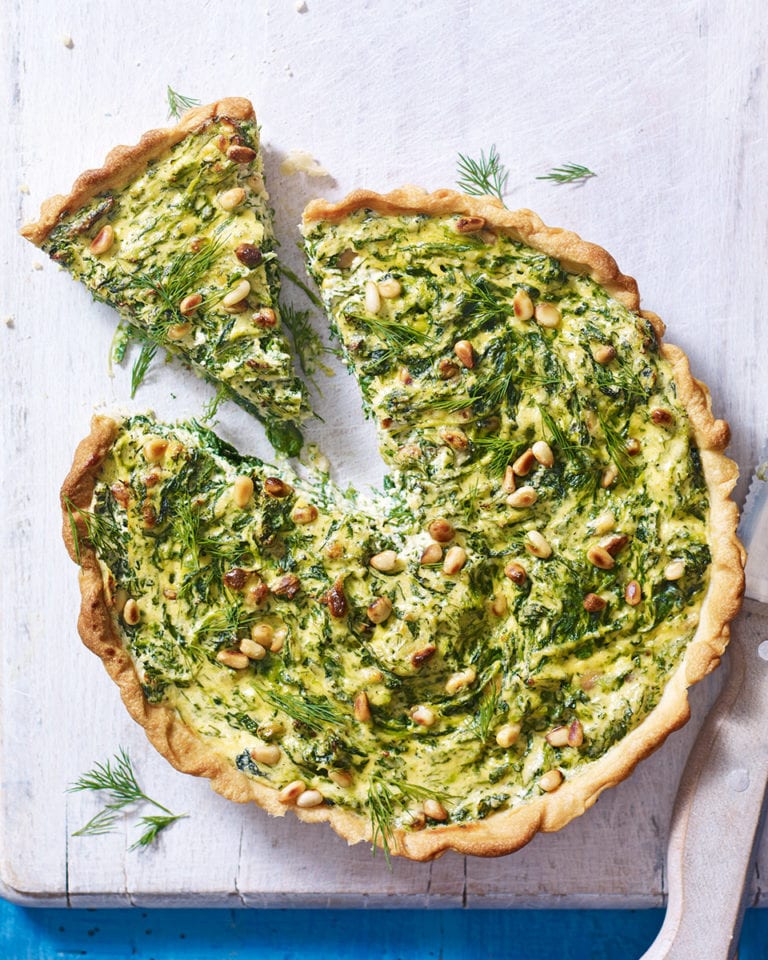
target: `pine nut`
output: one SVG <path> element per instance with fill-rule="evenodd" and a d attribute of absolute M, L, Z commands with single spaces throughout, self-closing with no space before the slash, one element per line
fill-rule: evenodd
<path fill-rule="evenodd" d="M 618 477 L 618 469 L 615 464 L 611 463 L 603 472 L 601 479 L 601 485 L 603 488 L 607 488 L 611 487 Z"/>
<path fill-rule="evenodd" d="M 518 476 L 526 476 L 530 471 L 536 461 L 533 451 L 530 448 L 516 459 L 512 465 L 513 472 Z"/>
<path fill-rule="evenodd" d="M 158 462 L 162 460 L 168 447 L 168 443 L 165 439 L 157 438 L 151 438 L 144 443 L 143 448 L 143 455 L 148 462 Z"/>
<path fill-rule="evenodd" d="M 497 594 L 492 601 L 490 605 L 491 612 L 498 617 L 504 616 L 508 611 L 508 602 L 504 594 Z"/>
<path fill-rule="evenodd" d="M 270 590 L 274 595 L 287 598 L 292 599 L 297 595 L 301 588 L 301 582 L 298 576 L 294 574 L 285 574 L 273 582 L 270 586 Z"/>
<path fill-rule="evenodd" d="M 484 228 L 486 222 L 484 218 L 479 216 L 465 216 L 458 219 L 455 224 L 455 228 L 457 232 L 462 234 L 478 232 Z"/>
<path fill-rule="evenodd" d="M 321 805 L 324 801 L 323 795 L 317 789 L 310 789 L 301 793 L 296 800 L 296 806 L 300 808 L 311 808 Z"/>
<path fill-rule="evenodd" d="M 193 293 L 183 298 L 179 304 L 179 312 L 184 316 L 188 316 L 195 312 L 202 302 L 202 295 L 199 293 Z"/>
<path fill-rule="evenodd" d="M 513 300 L 513 309 L 516 317 L 521 320 L 530 320 L 534 315 L 534 306 L 530 296 L 524 289 L 520 288 L 516 293 Z"/>
<path fill-rule="evenodd" d="M 448 380 L 458 375 L 460 371 L 459 366 L 455 363 L 447 358 L 442 358 L 438 364 L 438 375 L 441 380 Z"/>
<path fill-rule="evenodd" d="M 625 450 L 629 456 L 635 456 L 641 452 L 642 445 L 639 439 L 631 437 L 629 437 L 625 445 Z"/>
<path fill-rule="evenodd" d="M 423 804 L 423 809 L 424 813 L 428 818 L 439 821 L 445 821 L 448 817 L 448 813 L 442 804 L 438 801 L 432 798 L 427 798 Z"/>
<path fill-rule="evenodd" d="M 537 462 L 544 467 L 549 468 L 553 466 L 554 462 L 554 456 L 550 446 L 546 441 L 541 440 L 535 442 L 532 446 L 531 450 Z"/>
<path fill-rule="evenodd" d="M 586 611 L 591 612 L 601 612 L 607 605 L 607 601 L 602 597 L 593 593 L 587 593 L 583 601 L 583 606 Z"/>
<path fill-rule="evenodd" d="M 381 307 L 381 298 L 377 284 L 374 281 L 370 280 L 365 283 L 365 290 L 364 303 L 366 311 L 373 314 L 377 314 Z"/>
<path fill-rule="evenodd" d="M 440 430 L 441 440 L 456 451 L 462 452 L 468 449 L 469 445 L 469 440 L 464 432 L 455 428 L 444 428 Z"/>
<path fill-rule="evenodd" d="M 250 749 L 250 755 L 254 762 L 263 764 L 269 766 L 274 766 L 279 762 L 281 755 L 281 750 L 277 745 L 271 744 L 258 744 Z"/>
<path fill-rule="evenodd" d="M 595 566 L 603 570 L 609 570 L 614 567 L 615 561 L 612 555 L 604 548 L 598 545 L 592 545 L 586 552 L 587 559 Z"/>
<path fill-rule="evenodd" d="M 253 314 L 251 318 L 252 322 L 258 327 L 265 330 L 274 328 L 277 324 L 277 317 L 275 312 L 272 308 L 266 307 L 261 307 L 258 311 Z"/>
<path fill-rule="evenodd" d="M 439 563 L 443 557 L 443 550 L 439 543 L 430 543 L 424 550 L 419 561 L 421 565 L 431 565 Z"/>
<path fill-rule="evenodd" d="M 509 494 L 515 491 L 516 485 L 514 468 L 509 464 L 505 469 L 504 477 L 502 483 L 502 487 L 503 491 Z"/>
<path fill-rule="evenodd" d="M 521 730 L 521 725 L 518 723 L 509 723 L 502 726 L 498 731 L 496 735 L 496 743 L 503 748 L 509 748 L 518 740 Z"/>
<path fill-rule="evenodd" d="M 568 726 L 561 725 L 554 728 L 544 737 L 551 746 L 560 748 L 568 745 Z"/>
<path fill-rule="evenodd" d="M 568 745 L 572 747 L 577 747 L 582 745 L 584 737 L 583 734 L 583 727 L 579 720 L 573 720 L 568 729 Z"/>
<path fill-rule="evenodd" d="M 607 345 L 603 344 L 596 347 L 593 351 L 593 356 L 596 362 L 601 365 L 606 365 L 616 358 L 616 349 L 611 345 Z"/>
<path fill-rule="evenodd" d="M 257 156 L 256 151 L 246 146 L 238 144 L 233 144 L 226 149 L 226 157 L 235 163 L 242 164 L 252 162 Z"/>
<path fill-rule="evenodd" d="M 550 545 L 540 532 L 532 530 L 527 532 L 525 540 L 525 547 L 531 554 L 541 559 L 545 559 L 551 556 L 552 550 Z"/>
<path fill-rule="evenodd" d="M 419 705 L 411 710 L 411 717 L 415 723 L 419 724 L 426 727 L 430 727 L 435 724 L 437 717 L 435 711 L 431 708 L 425 705 Z"/>
<path fill-rule="evenodd" d="M 270 651 L 276 653 L 282 650 L 288 635 L 288 631 L 286 627 L 279 627 L 274 631 L 274 635 L 270 647 Z"/>
<path fill-rule="evenodd" d="M 369 563 L 373 568 L 381 572 L 390 572 L 394 571 L 398 563 L 398 558 L 397 553 L 393 550 L 385 550 L 369 558 Z"/>
<path fill-rule="evenodd" d="M 280 499 L 287 497 L 293 493 L 294 488 L 289 484 L 277 477 L 268 477 L 264 479 L 263 487 L 264 493 L 271 498 Z"/>
<path fill-rule="evenodd" d="M 465 368 L 473 370 L 475 361 L 473 347 L 470 341 L 466 340 L 459 340 L 454 346 L 454 352 Z"/>
<path fill-rule="evenodd" d="M 328 774 L 330 780 L 337 784 L 339 787 L 346 788 L 352 785 L 353 779 L 352 775 L 349 772 L 340 770 L 339 771 L 331 770 Z"/>
<path fill-rule="evenodd" d="M 306 791 L 306 786 L 303 781 L 297 780 L 288 784 L 278 792 L 278 801 L 285 805 L 294 805 L 302 793 Z"/>
<path fill-rule="evenodd" d="M 130 598 L 125 601 L 122 613 L 123 619 L 126 624 L 130 626 L 135 626 L 140 621 L 140 610 L 135 599 Z"/>
<path fill-rule="evenodd" d="M 613 557 L 617 556 L 629 541 L 628 536 L 620 534 L 615 534 L 601 541 L 600 545 Z"/>
<path fill-rule="evenodd" d="M 445 689 L 448 694 L 452 694 L 456 693 L 475 682 L 477 675 L 476 667 L 471 665 L 463 671 L 459 671 L 451 675 L 446 682 Z"/>
<path fill-rule="evenodd" d="M 509 495 L 506 499 L 507 504 L 515 508 L 522 508 L 529 507 L 536 503 L 538 496 L 537 491 L 531 486 L 523 486 L 518 489 Z"/>
<path fill-rule="evenodd" d="M 564 778 L 562 773 L 558 769 L 553 769 L 543 774 L 539 781 L 540 788 L 545 792 L 553 792 L 559 788 L 562 783 Z"/>
<path fill-rule="evenodd" d="M 556 328 L 561 323 L 561 313 L 558 307 L 552 303 L 540 302 L 535 306 L 535 317 L 540 326 L 550 329 Z"/>
<path fill-rule="evenodd" d="M 674 421 L 674 415 L 668 410 L 664 408 L 656 408 L 651 411 L 651 418 L 654 423 L 666 426 L 671 425 Z"/>
<path fill-rule="evenodd" d="M 243 638 L 240 643 L 239 650 L 247 656 L 249 660 L 258 661 L 264 659 L 267 654 L 266 648 L 259 643 L 249 638 Z"/>
<path fill-rule="evenodd" d="M 249 658 L 244 654 L 238 651 L 224 649 L 219 652 L 216 657 L 217 661 L 230 668 L 236 670 L 241 670 L 246 668 L 249 664 Z"/>
<path fill-rule="evenodd" d="M 433 644 L 430 644 L 425 647 L 412 653 L 409 658 L 413 667 L 418 669 L 432 657 L 436 651 L 437 647 Z"/>
<path fill-rule="evenodd" d="M 246 191 L 241 187 L 234 187 L 219 194 L 218 199 L 219 204 L 224 211 L 232 211 L 243 203 L 246 198 Z"/>
<path fill-rule="evenodd" d="M 627 603 L 633 606 L 638 605 L 642 599 L 642 591 L 640 585 L 635 579 L 626 584 L 624 592 L 624 596 Z"/>
<path fill-rule="evenodd" d="M 181 324 L 174 324 L 168 327 L 166 334 L 169 340 L 177 341 L 183 339 L 191 330 L 193 326 L 189 323 L 185 323 Z"/>
<path fill-rule="evenodd" d="M 254 484 L 252 478 L 248 476 L 242 475 L 235 478 L 233 485 L 233 502 L 241 509 L 246 507 L 253 496 L 254 488 Z"/>
<path fill-rule="evenodd" d="M 669 581 L 675 581 L 681 578 L 685 571 L 685 563 L 681 560 L 674 560 L 665 567 L 664 574 L 665 579 Z"/>
<path fill-rule="evenodd" d="M 443 518 L 437 518 L 430 523 L 427 528 L 430 535 L 433 539 L 439 543 L 446 543 L 453 539 L 455 535 L 455 529 L 452 523 Z"/>
<path fill-rule="evenodd" d="M 405 385 L 409 385 L 412 384 L 413 380 L 408 368 L 403 366 L 399 369 L 398 373 L 398 377 L 399 381 Z"/>
<path fill-rule="evenodd" d="M 108 223 L 98 232 L 91 242 L 89 248 L 91 253 L 97 256 L 100 256 L 109 251 L 113 244 L 115 239 L 115 232 L 113 227 Z"/>
<path fill-rule="evenodd" d="M 388 299 L 393 299 L 399 296 L 403 290 L 401 284 L 396 278 L 386 278 L 378 282 L 378 291 L 381 297 Z"/>
<path fill-rule="evenodd" d="M 600 536 L 605 534 L 614 529 L 616 522 L 614 514 L 610 511 L 605 511 L 593 520 L 590 525 L 595 533 Z"/>
<path fill-rule="evenodd" d="M 443 565 L 443 573 L 450 576 L 458 573 L 465 565 L 467 558 L 467 554 L 463 547 L 458 546 L 454 546 L 449 548 L 446 553 Z"/>
<path fill-rule="evenodd" d="M 232 307 L 239 304 L 248 297 L 251 291 L 251 286 L 249 280 L 242 279 L 223 297 L 222 304 L 226 307 Z"/>
<path fill-rule="evenodd" d="M 504 571 L 505 576 L 519 586 L 524 584 L 527 579 L 527 574 L 523 566 L 516 561 L 512 561 L 505 566 Z"/>
<path fill-rule="evenodd" d="M 359 722 L 363 723 L 367 723 L 371 721 L 371 713 L 369 699 L 365 691 L 361 691 L 356 695 L 353 706 L 353 711 L 355 719 Z"/>
<path fill-rule="evenodd" d="M 254 268 L 262 263 L 263 255 L 261 249 L 256 245 L 249 243 L 240 243 L 234 252 L 239 261 L 250 268 Z"/>
<path fill-rule="evenodd" d="M 392 602 L 386 597 L 376 597 L 368 607 L 367 612 L 368 618 L 375 624 L 383 623 L 390 615 L 392 611 Z"/>
<path fill-rule="evenodd" d="M 298 502 L 294 507 L 291 514 L 291 518 L 295 524 L 304 525 L 314 522 L 318 517 L 318 510 L 314 505 Z"/>

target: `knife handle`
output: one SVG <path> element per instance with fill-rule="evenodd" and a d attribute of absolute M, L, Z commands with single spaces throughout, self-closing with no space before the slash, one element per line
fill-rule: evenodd
<path fill-rule="evenodd" d="M 763 605 L 745 601 L 744 613 L 735 624 L 727 657 L 729 670 L 723 689 L 703 725 L 684 769 L 672 817 L 667 857 L 668 899 L 666 916 L 658 936 L 641 960 L 729 960 L 735 957 L 761 825 L 768 775 L 768 644 L 760 644 L 768 635 L 768 622 Z"/>

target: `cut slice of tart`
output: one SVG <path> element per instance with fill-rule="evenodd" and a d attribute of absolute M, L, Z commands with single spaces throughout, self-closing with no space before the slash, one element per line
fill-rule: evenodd
<path fill-rule="evenodd" d="M 636 286 L 603 250 L 541 223 L 533 214 L 448 192 L 399 191 L 384 196 L 360 191 L 337 206 L 315 201 L 304 214 L 309 261 L 369 413 L 374 415 L 389 473 L 383 493 L 367 500 L 340 493 L 318 469 L 303 478 L 243 456 L 195 424 L 169 426 L 145 417 L 95 421 L 64 485 L 65 539 L 83 569 L 80 631 L 121 687 L 124 702 L 155 744 L 179 769 L 210 777 L 216 790 L 238 801 L 253 799 L 271 812 L 327 821 L 351 842 L 369 838 L 394 853 L 425 861 L 448 849 L 488 856 L 515 851 L 540 830 L 558 830 L 624 777 L 689 716 L 687 688 L 718 664 L 744 583 L 734 504 L 728 498 L 737 470 L 723 454 L 728 426 L 712 418 L 707 390 L 691 376 L 684 354 L 662 342 L 659 318 L 639 312 Z"/>
<path fill-rule="evenodd" d="M 67 196 L 54 196 L 43 204 L 39 221 L 23 228 L 21 232 L 90 289 L 95 298 L 110 303 L 144 340 L 167 348 L 265 422 L 271 440 L 278 449 L 294 454 L 301 446 L 298 424 L 308 413 L 305 388 L 294 372 L 291 350 L 281 326 L 278 304 L 279 280 L 268 195 L 264 185 L 258 126 L 250 102 L 232 97 L 187 112 L 176 127 L 147 132 L 135 146 L 114 148 L 102 168 L 81 174 Z"/>

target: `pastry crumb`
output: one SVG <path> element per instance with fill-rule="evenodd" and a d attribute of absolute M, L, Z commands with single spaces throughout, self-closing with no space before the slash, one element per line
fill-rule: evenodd
<path fill-rule="evenodd" d="M 43 269 L 43 263 L 39 261 L 34 261 L 32 264 L 32 269 L 38 271 L 42 271 Z"/>
<path fill-rule="evenodd" d="M 280 172 L 285 176 L 290 176 L 299 173 L 304 173 L 311 177 L 330 177 L 329 173 L 310 153 L 300 150 L 291 150 L 282 162 L 280 166 Z"/>
<path fill-rule="evenodd" d="M 299 0 L 295 5 L 296 12 L 302 14 L 307 12 L 308 8 L 307 3 L 303 0 Z"/>
<path fill-rule="evenodd" d="M 3 323 L 7 328 L 12 329 L 15 327 L 15 317 L 12 315 L 7 315 L 3 317 Z"/>
<path fill-rule="evenodd" d="M 30 187 L 25 183 L 20 185 L 18 189 L 21 194 L 29 195 L 30 193 Z"/>
<path fill-rule="evenodd" d="M 70 50 L 74 48 L 74 42 L 70 34 L 66 34 L 62 36 L 62 42 L 65 47 Z"/>

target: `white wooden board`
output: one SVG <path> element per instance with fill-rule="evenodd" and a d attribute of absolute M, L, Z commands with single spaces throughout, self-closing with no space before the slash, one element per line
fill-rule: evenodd
<path fill-rule="evenodd" d="M 95 406 L 127 401 L 130 369 L 106 369 L 115 316 L 14 233 L 48 194 L 66 189 L 81 170 L 100 163 L 107 149 L 165 121 L 165 85 L 207 102 L 227 94 L 250 96 L 260 117 L 282 255 L 301 270 L 295 226 L 305 201 L 317 193 L 335 199 L 358 185 L 386 190 L 407 181 L 433 188 L 454 184 L 456 155 L 496 146 L 510 169 L 508 206 L 524 206 L 605 246 L 640 284 L 644 305 L 659 312 L 715 397 L 715 412 L 733 424 L 732 454 L 742 467 L 739 502 L 768 428 L 768 306 L 766 202 L 768 167 L 765 66 L 768 25 L 760 5 L 718 0 L 618 5 L 612 0 L 411 2 L 306 0 L 304 13 L 293 0 L 228 0 L 227 4 L 104 0 L 8 0 L 0 6 L 2 101 L 6 108 L 0 206 L 0 373 L 2 384 L 0 641 L 2 645 L 0 772 L 0 875 L 6 896 L 35 903 L 424 906 L 646 906 L 662 904 L 667 826 L 680 771 L 700 720 L 715 692 L 717 677 L 694 691 L 694 721 L 584 817 L 557 835 L 540 836 L 520 853 L 493 862 L 447 856 L 430 866 L 397 862 L 391 872 L 363 846 L 351 849 L 329 832 L 225 802 L 201 782 L 175 773 L 150 748 L 125 713 L 100 664 L 80 646 L 74 625 L 79 598 L 75 570 L 60 544 L 57 490 Z M 127 746 L 148 789 L 175 810 L 190 813 L 150 851 L 130 852 L 131 828 L 97 839 L 70 836 L 96 811 L 95 798 L 65 793 L 68 783 L 120 745 Z M 371 431 L 362 419 L 352 381 L 341 370 L 321 384 L 322 442 L 341 480 L 375 483 L 379 470 Z M 178 365 L 157 364 L 133 405 L 171 418 L 199 414 L 211 390 Z M 231 405 L 220 414 L 220 431 L 244 449 L 268 455 L 261 428 Z M 292 149 L 309 150 L 334 178 L 280 177 L 280 161 Z M 599 175 L 580 186 L 557 186 L 535 177 L 564 162 L 584 163 Z M 767 903 L 768 847 L 764 841 L 752 886 L 755 902 Z"/>

